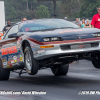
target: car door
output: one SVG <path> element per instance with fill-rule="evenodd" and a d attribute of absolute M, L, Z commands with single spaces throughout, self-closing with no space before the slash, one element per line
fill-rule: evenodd
<path fill-rule="evenodd" d="M 14 64 L 18 63 L 20 60 L 20 56 L 19 58 L 20 54 L 19 56 L 20 53 L 17 49 L 17 40 L 19 39 L 15 38 L 8 38 L 9 35 L 14 33 L 18 33 L 18 25 L 13 25 L 15 26 L 11 27 L 9 31 L 7 31 L 7 32 L 4 36 L 4 37 L 0 42 L 0 57 L 2 61 L 4 69 L 5 68 L 9 68 L 14 67 Z"/>

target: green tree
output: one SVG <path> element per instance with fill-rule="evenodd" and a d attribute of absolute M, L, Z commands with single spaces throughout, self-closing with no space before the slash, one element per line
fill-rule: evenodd
<path fill-rule="evenodd" d="M 13 21 L 18 18 L 16 17 L 17 15 L 17 14 L 14 7 L 12 6 L 10 2 L 6 1 L 5 4 L 6 5 L 5 10 L 6 16 L 6 20 L 11 20 Z"/>
<path fill-rule="evenodd" d="M 49 8 L 43 5 L 39 5 L 41 6 L 37 7 L 36 13 L 36 17 L 39 18 L 49 18 L 50 16 L 48 9 Z"/>
<path fill-rule="evenodd" d="M 81 18 L 82 17 L 84 16 L 87 17 L 91 17 L 95 14 L 97 13 L 97 7 L 100 6 L 100 0 L 85 0 L 87 1 L 82 0 L 83 3 L 81 9 L 79 13 Z"/>
<path fill-rule="evenodd" d="M 23 20 L 21 19 L 24 17 L 25 17 L 30 20 L 30 19 L 37 18 L 43 18 L 54 17 L 54 9 L 53 2 L 48 0 L 43 2 L 39 2 L 36 0 L 0 0 L 0 1 L 4 1 L 5 3 L 6 20 L 17 21 Z M 66 16 L 68 17 L 69 16 L 70 18 L 78 16 L 81 5 L 81 1 L 83 0 L 60 0 L 62 1 L 57 1 L 57 16 L 58 18 L 62 18 Z M 88 1 L 92 1 L 94 0 L 87 0 Z M 98 1 L 99 3 L 99 0 L 95 0 L 94 1 Z M 83 3 L 84 5 L 84 2 Z"/>
<path fill-rule="evenodd" d="M 79 15 L 78 16 L 81 6 L 81 1 L 79 0 L 62 0 L 62 1 L 59 7 L 60 7 L 59 12 L 60 10 L 60 17 L 65 17 L 66 16 L 72 18 L 78 17 Z"/>

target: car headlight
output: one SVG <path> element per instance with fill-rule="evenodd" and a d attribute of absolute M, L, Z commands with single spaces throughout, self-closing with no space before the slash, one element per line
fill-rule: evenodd
<path fill-rule="evenodd" d="M 55 37 L 51 38 L 51 41 L 59 41 L 59 38 L 58 37 Z"/>
<path fill-rule="evenodd" d="M 51 38 L 46 38 L 42 39 L 44 40 L 44 42 L 56 41 L 60 41 L 63 40 L 59 37 L 49 37 Z"/>
<path fill-rule="evenodd" d="M 50 38 L 44 38 L 45 43 L 46 42 L 50 41 Z"/>
<path fill-rule="evenodd" d="M 96 33 L 94 33 L 93 36 L 96 37 L 100 37 L 100 32 Z"/>

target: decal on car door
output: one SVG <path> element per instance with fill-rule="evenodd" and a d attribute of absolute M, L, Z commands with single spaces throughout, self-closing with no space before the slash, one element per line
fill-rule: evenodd
<path fill-rule="evenodd" d="M 15 46 L 11 47 L 1 49 L 1 54 L 4 55 L 10 54 L 17 53 L 17 47 Z"/>

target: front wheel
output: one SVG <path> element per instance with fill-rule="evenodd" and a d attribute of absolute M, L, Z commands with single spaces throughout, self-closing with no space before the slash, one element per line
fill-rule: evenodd
<path fill-rule="evenodd" d="M 51 68 L 52 72 L 55 76 L 64 76 L 68 73 L 69 65 L 67 64 L 63 65 L 55 65 Z"/>
<path fill-rule="evenodd" d="M 29 75 L 33 75 L 37 74 L 39 68 L 39 64 L 37 60 L 35 59 L 34 59 L 32 50 L 31 50 L 30 46 L 27 46 L 24 51 L 24 61 L 26 69 L 26 71 L 27 71 Z"/>

